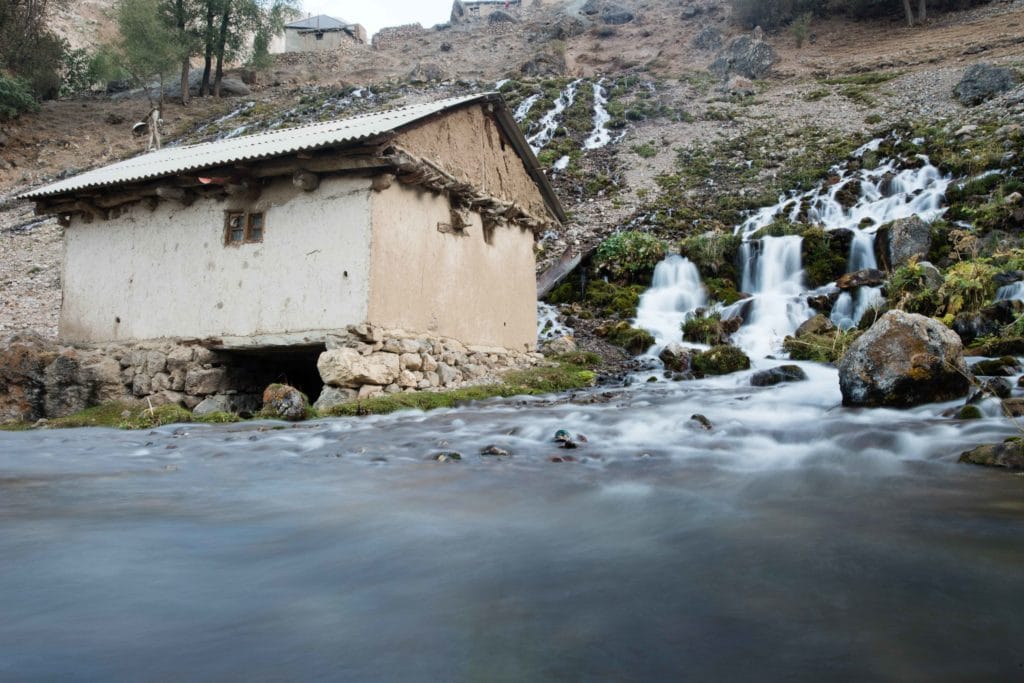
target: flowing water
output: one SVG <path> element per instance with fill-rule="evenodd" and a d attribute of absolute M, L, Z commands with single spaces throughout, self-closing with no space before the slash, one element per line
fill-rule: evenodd
<path fill-rule="evenodd" d="M 551 141 L 561 122 L 561 114 L 574 103 L 577 91 L 582 80 L 578 79 L 568 84 L 565 89 L 555 101 L 551 109 L 544 114 L 537 124 L 537 130 L 526 138 L 535 155 Z"/>
<path fill-rule="evenodd" d="M 583 145 L 583 150 L 593 150 L 601 148 L 611 143 L 611 135 L 607 127 L 611 117 L 606 108 L 608 101 L 603 84 L 605 79 L 602 78 L 593 84 L 594 114 L 594 129 Z"/>
<path fill-rule="evenodd" d="M 752 389 L 748 372 L 713 380 L 646 384 L 559 400 L 511 400 L 427 413 L 319 421 L 295 427 L 272 424 L 167 427 L 141 432 L 86 430 L 0 433 L 0 681 L 235 680 L 440 681 L 715 681 L 1018 680 L 1024 660 L 1018 636 L 1024 631 L 1022 478 L 954 463 L 960 450 L 1015 433 L 1003 418 L 959 424 L 937 415 L 946 405 L 901 411 L 841 409 L 834 369 L 805 363 L 809 382 Z M 563 450 L 551 438 L 557 429 L 569 429 L 580 447 Z M 508 458 L 476 455 L 491 443 L 512 453 Z M 431 456 L 454 449 L 463 461 L 439 464 Z M 709 431 L 688 418 L 703 413 L 715 426 Z"/>
<path fill-rule="evenodd" d="M 756 210 L 734 230 L 742 239 L 740 258 L 742 272 L 740 288 L 751 297 L 730 306 L 712 305 L 726 317 L 742 314 L 745 323 L 732 340 L 753 357 L 763 357 L 781 353 L 781 341 L 815 313 L 807 304 L 808 290 L 804 282 L 800 236 L 765 236 L 759 232 L 781 219 L 820 226 L 827 231 L 846 230 L 852 235 L 847 272 L 877 267 L 874 242 L 876 229 L 893 220 L 918 216 L 928 222 L 944 214 L 943 198 L 951 180 L 920 154 L 914 168 L 900 168 L 896 160 L 884 159 L 875 168 L 851 170 L 842 164 L 831 169 L 831 179 L 804 193 L 791 192 L 780 197 L 775 204 Z M 676 291 L 666 291 L 641 300 L 636 325 L 652 332 L 661 345 L 679 337 L 676 329 L 698 307 L 708 306 L 699 277 L 694 281 L 683 279 L 674 284 Z M 883 303 L 880 287 L 859 287 L 853 292 L 840 292 L 830 315 L 834 323 L 842 329 L 854 328 L 866 313 Z M 876 139 L 854 152 L 854 158 L 879 149 L 882 139 Z M 812 293 L 831 294 L 839 292 L 832 284 Z M 673 308 L 662 304 L 670 299 L 681 303 Z M 696 295 L 697 303 L 688 303 Z M 654 289 L 664 286 L 654 282 Z"/>
<path fill-rule="evenodd" d="M 707 305 L 707 295 L 696 266 L 687 259 L 677 255 L 671 255 L 656 266 L 653 276 L 652 285 L 641 297 L 638 307 L 636 326 L 651 332 L 654 336 L 658 347 L 662 347 L 671 342 L 680 342 L 682 337 L 681 324 L 687 314 Z"/>

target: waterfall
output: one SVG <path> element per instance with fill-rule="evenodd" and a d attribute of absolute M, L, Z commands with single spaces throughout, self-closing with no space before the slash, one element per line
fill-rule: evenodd
<path fill-rule="evenodd" d="M 754 357 L 763 357 L 771 354 L 777 342 L 795 331 L 796 327 L 811 316 L 811 311 L 802 295 L 805 291 L 801 258 L 802 237 L 797 236 L 783 236 L 743 242 L 741 256 L 744 263 L 741 288 L 753 296 L 744 325 L 734 337 L 735 343 Z"/>
<path fill-rule="evenodd" d="M 861 287 L 856 290 L 855 295 L 848 292 L 842 292 L 833 307 L 830 318 L 835 325 L 841 329 L 850 329 L 856 327 L 865 313 L 869 310 L 878 306 L 882 303 L 881 287 Z M 877 269 L 877 262 L 874 251 L 874 234 L 858 228 L 852 228 L 854 235 L 851 245 L 847 271 L 852 272 L 864 269 Z"/>
<path fill-rule="evenodd" d="M 594 110 L 594 129 L 583 145 L 583 150 L 594 150 L 606 146 L 611 140 L 611 135 L 605 125 L 612 119 L 605 106 L 608 102 L 603 86 L 604 78 L 593 84 Z"/>
<path fill-rule="evenodd" d="M 552 107 L 541 119 L 538 124 L 539 130 L 527 139 L 535 155 L 550 142 L 559 124 L 561 114 L 574 103 L 578 87 L 582 79 L 577 79 L 569 84 L 555 101 Z"/>
<path fill-rule="evenodd" d="M 566 336 L 573 336 L 574 330 L 558 320 L 558 310 L 556 307 L 546 303 L 537 301 L 537 317 L 538 321 L 537 332 L 538 341 L 543 342 L 548 341 Z"/>
<path fill-rule="evenodd" d="M 635 326 L 653 333 L 659 348 L 671 342 L 679 342 L 682 338 L 681 326 L 687 315 L 696 309 L 707 305 L 707 295 L 696 266 L 687 259 L 678 255 L 671 255 L 657 265 L 654 272 L 651 288 L 642 295 L 638 306 Z"/>
<path fill-rule="evenodd" d="M 1024 282 L 1016 282 L 1011 284 L 1000 287 L 997 292 L 995 299 L 996 301 L 1009 300 L 1013 300 L 1024 301 Z"/>
<path fill-rule="evenodd" d="M 518 123 L 524 121 L 535 103 L 540 99 L 541 95 L 539 94 L 534 94 L 524 99 L 516 109 L 513 115 L 514 120 Z"/>

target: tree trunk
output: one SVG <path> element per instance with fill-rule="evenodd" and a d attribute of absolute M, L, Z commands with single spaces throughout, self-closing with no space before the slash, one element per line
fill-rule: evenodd
<path fill-rule="evenodd" d="M 200 88 L 200 96 L 205 97 L 210 95 L 211 89 L 211 77 L 214 46 L 214 34 L 213 29 L 214 19 L 216 15 L 214 0 L 207 0 L 207 9 L 205 37 L 204 66 L 202 82 Z"/>
<path fill-rule="evenodd" d="M 223 65 L 228 33 L 228 29 L 231 13 L 231 5 L 230 0 L 225 0 L 218 39 L 216 58 L 216 68 L 214 84 L 214 96 L 220 99 L 221 93 L 221 84 L 223 76 Z"/>
<path fill-rule="evenodd" d="M 914 17 L 912 8 L 910 0 L 903 0 L 903 3 L 906 15 L 908 26 L 913 27 L 914 23 Z"/>
<path fill-rule="evenodd" d="M 926 0 L 919 0 L 918 19 L 919 23 L 925 23 L 927 19 Z"/>
<path fill-rule="evenodd" d="M 185 6 L 185 0 L 176 0 L 175 6 L 176 22 L 178 33 L 179 50 L 182 50 L 182 64 L 181 87 L 182 89 L 181 100 L 183 106 L 188 106 L 190 98 L 189 78 L 190 64 L 190 46 L 188 36 L 186 31 L 188 18 Z"/>
<path fill-rule="evenodd" d="M 181 100 L 183 106 L 188 106 L 190 101 L 190 89 L 189 85 L 190 65 L 190 60 L 188 56 L 183 57 L 181 80 L 181 87 L 182 91 Z"/>

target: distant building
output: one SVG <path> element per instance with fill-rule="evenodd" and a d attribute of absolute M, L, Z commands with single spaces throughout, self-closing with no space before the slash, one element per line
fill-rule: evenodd
<path fill-rule="evenodd" d="M 522 6 L 522 0 L 454 0 L 451 16 L 451 23 L 457 23 L 486 18 L 496 11 L 517 10 Z"/>
<path fill-rule="evenodd" d="M 283 52 L 310 52 L 335 49 L 346 43 L 368 44 L 367 32 L 363 26 L 325 15 L 318 15 L 295 21 L 286 25 L 284 33 Z"/>

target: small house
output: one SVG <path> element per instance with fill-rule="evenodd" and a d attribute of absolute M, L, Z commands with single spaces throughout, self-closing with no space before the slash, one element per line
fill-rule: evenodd
<path fill-rule="evenodd" d="M 66 228 L 59 337 L 68 344 L 125 343 L 165 339 L 215 339 L 217 349 L 322 345 L 327 336 L 352 325 L 370 325 L 443 336 L 465 343 L 532 351 L 536 336 L 534 236 L 565 219 L 558 201 L 500 94 L 472 95 L 371 114 L 189 146 L 169 147 L 54 183 L 23 195 L 35 201 L 39 213 L 56 214 Z"/>
<path fill-rule="evenodd" d="M 485 19 L 498 10 L 508 12 L 515 10 L 519 10 L 522 4 L 522 0 L 454 0 L 451 16 L 452 23 L 457 23 L 479 19 Z"/>
<path fill-rule="evenodd" d="M 368 44 L 367 32 L 363 26 L 325 15 L 317 15 L 286 24 L 284 31 L 284 52 L 310 52 L 336 49 L 344 44 Z"/>

